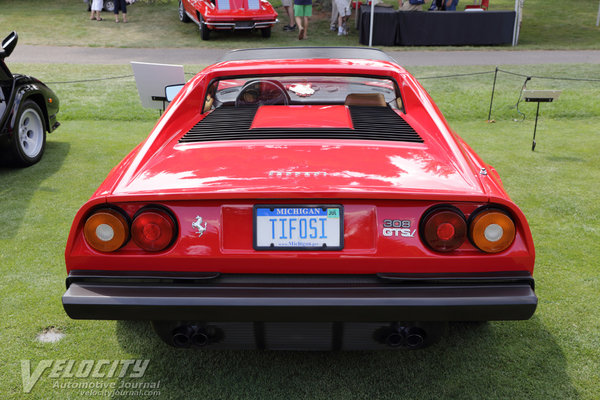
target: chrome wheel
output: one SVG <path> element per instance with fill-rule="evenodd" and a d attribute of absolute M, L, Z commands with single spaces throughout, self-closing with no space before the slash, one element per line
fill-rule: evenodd
<path fill-rule="evenodd" d="M 185 23 L 190 22 L 190 18 L 187 15 L 184 8 L 182 1 L 180 0 L 179 3 L 179 11 L 178 9 L 179 19 L 180 21 Z"/>
<path fill-rule="evenodd" d="M 40 107 L 37 103 L 31 100 L 25 100 L 21 105 L 17 113 L 10 137 L 10 144 L 5 150 L 8 162 L 16 166 L 25 167 L 35 164 L 41 159 L 45 149 L 46 141 L 46 124 L 45 115 Z"/>
<path fill-rule="evenodd" d="M 36 158 L 41 152 L 43 148 L 45 140 L 44 139 L 44 126 L 40 114 L 33 108 L 27 108 L 21 113 L 18 124 L 18 144 L 23 154 L 32 159 Z"/>
<path fill-rule="evenodd" d="M 104 9 L 109 12 L 114 12 L 115 6 L 115 1 L 113 0 L 106 0 L 108 1 L 104 1 Z"/>

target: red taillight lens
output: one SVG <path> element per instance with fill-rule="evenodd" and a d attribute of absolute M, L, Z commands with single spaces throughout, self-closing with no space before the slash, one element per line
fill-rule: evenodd
<path fill-rule="evenodd" d="M 133 220 L 131 230 L 132 238 L 136 245 L 145 250 L 155 252 L 163 250 L 171 244 L 176 234 L 176 226 L 174 220 L 166 211 L 158 209 L 147 209 L 140 212 Z"/>
<path fill-rule="evenodd" d="M 514 222 L 505 212 L 497 209 L 485 209 L 476 213 L 472 219 L 469 228 L 469 236 L 474 245 L 481 250 L 488 253 L 498 253 L 508 248 L 513 243 L 516 233 Z"/>
<path fill-rule="evenodd" d="M 91 247 L 98 251 L 105 252 L 112 252 L 117 250 L 127 242 L 129 235 L 129 229 L 127 219 L 118 211 L 111 209 L 102 209 L 93 213 L 87 220 L 83 230 L 86 241 Z"/>
<path fill-rule="evenodd" d="M 434 251 L 443 252 L 450 252 L 460 247 L 464 242 L 467 236 L 467 225 L 464 216 L 459 210 L 451 208 L 441 208 L 430 212 L 425 217 L 422 223 L 422 233 L 424 242 Z"/>

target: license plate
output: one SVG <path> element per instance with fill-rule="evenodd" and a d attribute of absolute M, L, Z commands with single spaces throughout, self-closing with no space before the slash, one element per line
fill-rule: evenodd
<path fill-rule="evenodd" d="M 256 205 L 254 209 L 254 249 L 259 250 L 339 250 L 343 249 L 343 207 L 339 205 L 307 206 L 302 205 L 270 206 Z"/>

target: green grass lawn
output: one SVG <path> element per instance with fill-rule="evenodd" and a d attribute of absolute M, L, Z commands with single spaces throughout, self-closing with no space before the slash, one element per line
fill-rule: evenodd
<path fill-rule="evenodd" d="M 228 32 L 212 33 L 209 41 L 201 41 L 196 25 L 180 23 L 177 16 L 177 0 L 139 1 L 128 9 L 130 24 L 115 24 L 111 14 L 104 12 L 104 22 L 89 21 L 89 14 L 84 3 L 78 0 L 0 0 L 0 34 L 6 34 L 11 30 L 19 31 L 21 43 L 43 45 L 121 47 L 205 47 L 236 48 L 307 45 L 312 46 L 359 46 L 357 30 L 352 29 L 349 36 L 338 37 L 336 33 L 329 31 L 330 7 L 320 7 L 322 3 L 315 0 L 314 14 L 309 27 L 309 40 L 297 41 L 297 33 L 283 32 L 282 27 L 289 22 L 280 0 L 271 1 L 278 11 L 280 23 L 274 27 L 272 37 L 264 40 L 258 32 Z M 524 16 L 518 49 L 600 49 L 600 28 L 594 26 L 599 4 L 596 0 L 527 0 L 524 4 Z M 514 0 L 491 0 L 490 10 L 514 10 Z M 462 10 L 466 4 L 471 4 L 472 0 L 461 0 L 458 9 Z M 384 0 L 396 8 L 397 0 Z M 349 23 L 354 28 L 354 15 Z M 497 46 L 493 48 L 512 48 L 509 46 Z"/>
<path fill-rule="evenodd" d="M 486 124 L 492 74 L 453 79 L 425 79 L 421 80 L 447 117 L 452 127 L 488 162 L 497 168 L 509 193 L 528 217 L 536 245 L 536 291 L 541 302 L 532 320 L 516 322 L 494 322 L 478 325 L 452 324 L 439 344 L 421 351 L 329 353 L 179 350 L 164 345 L 144 322 L 86 321 L 68 319 L 59 300 L 65 289 L 64 247 L 73 217 L 115 164 L 148 134 L 156 120 L 158 112 L 141 108 L 133 78 L 112 81 L 52 85 L 61 99 L 60 128 L 49 136 L 46 154 L 40 163 L 27 169 L 0 168 L 0 262 L 1 324 L 0 397 L 31 399 L 58 398 L 86 399 L 92 397 L 78 389 L 60 389 L 60 383 L 87 382 L 91 379 L 58 379 L 45 372 L 29 394 L 23 394 L 21 360 L 30 360 L 33 370 L 40 360 L 95 360 L 150 359 L 144 382 L 160 382 L 160 398 L 253 399 L 431 399 L 444 398 L 479 399 L 597 399 L 600 393 L 600 274 L 597 263 L 600 258 L 600 154 L 600 103 L 600 83 L 532 80 L 528 88 L 559 88 L 565 91 L 556 103 L 542 105 L 536 152 L 530 150 L 535 105 L 522 103 L 519 108 L 527 117 L 522 121 L 514 106 L 524 79 L 506 75 L 499 76 L 493 116 L 497 123 Z M 40 65 L 13 64 L 12 69 L 52 82 L 97 76 L 98 66 Z M 595 77 L 600 75 L 599 65 L 518 67 L 520 73 L 550 76 Z M 67 335 L 55 345 L 36 342 L 36 335 L 53 325 Z M 423 78 L 446 73 L 443 68 L 422 67 L 410 71 Z M 121 76 L 130 73 L 129 66 L 102 66 L 102 71 Z M 118 384 L 132 381 L 116 377 L 90 380 Z M 197 72 L 201 66 L 186 66 L 186 72 Z"/>

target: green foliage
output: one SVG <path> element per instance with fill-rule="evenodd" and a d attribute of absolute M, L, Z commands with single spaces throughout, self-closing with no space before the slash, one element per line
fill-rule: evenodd
<path fill-rule="evenodd" d="M 148 134 L 158 115 L 142 108 L 132 79 L 72 84 L 51 84 L 61 98 L 60 128 L 49 136 L 47 151 L 40 163 L 26 169 L 0 168 L 0 222 L 0 295 L 4 301 L 0 310 L 2 346 L 0 392 L 3 398 L 59 398 L 88 399 L 80 390 L 53 388 L 55 381 L 46 372 L 29 395 L 22 392 L 21 360 L 31 360 L 33 368 L 42 359 L 100 360 L 150 359 L 149 368 L 142 381 L 161 381 L 161 398 L 255 399 L 422 399 L 445 398 L 476 399 L 597 399 L 600 392 L 599 313 L 600 205 L 600 155 L 598 84 L 533 80 L 528 88 L 559 88 L 565 91 L 556 103 L 542 105 L 536 152 L 530 151 L 534 112 L 533 104 L 520 104 L 527 117 L 522 123 L 512 121 L 520 115 L 511 107 L 516 101 L 523 80 L 504 75 L 499 78 L 493 116 L 497 123 L 486 123 L 492 75 L 421 81 L 446 115 L 450 124 L 485 160 L 497 168 L 509 193 L 528 217 L 536 245 L 536 290 L 541 302 L 532 320 L 481 324 L 452 324 L 440 343 L 423 351 L 331 353 L 181 351 L 162 344 L 145 322 L 86 321 L 68 319 L 59 300 L 65 288 L 64 247 L 73 217 L 114 165 Z M 53 82 L 130 74 L 129 66 L 15 65 L 14 69 Z M 547 76 L 598 77 L 598 66 L 580 66 L 510 67 L 515 72 Z M 48 326 L 58 326 L 67 336 L 55 345 L 36 342 L 34 337 Z M 419 77 L 445 75 L 447 68 L 410 68 Z M 117 377 L 98 379 L 105 383 L 125 381 Z M 188 66 L 186 72 L 196 72 L 202 67 Z M 474 67 L 467 70 L 473 72 L 490 67 Z"/>

